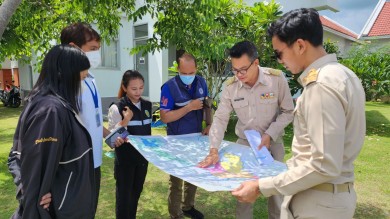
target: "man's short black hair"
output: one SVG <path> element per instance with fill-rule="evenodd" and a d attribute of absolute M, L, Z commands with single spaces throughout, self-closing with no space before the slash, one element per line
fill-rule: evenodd
<path fill-rule="evenodd" d="M 69 25 L 69 26 L 65 27 L 61 32 L 61 34 L 60 38 L 61 44 L 68 44 L 72 42 L 80 48 L 88 42 L 95 40 L 100 43 L 101 39 L 101 38 L 99 34 L 88 24 L 80 22 Z"/>
<path fill-rule="evenodd" d="M 229 51 L 229 57 L 232 58 L 239 58 L 246 54 L 250 59 L 252 61 L 258 58 L 258 54 L 256 46 L 251 42 L 249 41 L 243 41 L 236 43 Z"/>
<path fill-rule="evenodd" d="M 296 40 L 300 39 L 309 41 L 315 48 L 323 44 L 323 29 L 318 12 L 314 9 L 310 8 L 302 8 L 300 9 L 296 9 L 286 13 L 279 19 L 273 22 L 268 29 L 268 34 L 270 38 L 277 36 L 279 40 L 285 43 L 289 46 L 293 44 Z"/>

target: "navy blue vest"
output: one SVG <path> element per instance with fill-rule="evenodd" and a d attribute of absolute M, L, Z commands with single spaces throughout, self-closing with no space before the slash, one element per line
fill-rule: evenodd
<path fill-rule="evenodd" d="M 125 106 L 127 106 L 131 109 L 133 113 L 133 117 L 129 122 L 127 127 L 127 131 L 128 131 L 130 135 L 151 135 L 151 123 L 152 117 L 151 113 L 152 109 L 152 103 L 149 101 L 141 99 L 141 109 L 139 109 L 126 97 L 121 98 L 117 104 L 118 110 L 123 120 L 123 114 L 122 112 Z M 129 143 L 125 143 L 121 146 L 115 148 L 116 157 L 115 158 L 115 163 L 118 165 L 127 165 L 144 164 L 148 161 Z"/>
<path fill-rule="evenodd" d="M 194 91 L 191 95 L 187 89 L 185 84 L 181 80 L 179 76 L 175 76 L 175 77 L 167 81 L 166 84 L 168 86 L 171 95 L 174 100 L 174 110 L 180 109 L 188 104 L 191 100 L 195 99 L 199 99 L 202 101 L 206 98 L 207 87 L 205 79 L 200 76 L 196 75 L 194 81 L 191 86 L 193 86 Z M 195 133 L 202 131 L 203 109 L 198 110 L 194 110 L 188 113 L 184 116 L 178 120 L 167 124 L 167 135 L 177 135 Z"/>

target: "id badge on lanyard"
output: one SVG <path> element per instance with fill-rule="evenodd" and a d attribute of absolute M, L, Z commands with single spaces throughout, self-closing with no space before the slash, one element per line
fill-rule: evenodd
<path fill-rule="evenodd" d="M 101 126 L 101 122 L 100 117 L 99 108 L 95 108 L 95 113 L 96 111 L 95 115 L 97 127 L 100 127 Z"/>
<path fill-rule="evenodd" d="M 97 127 L 100 127 L 101 125 L 100 114 L 98 102 L 98 94 L 95 86 L 93 82 L 92 83 L 95 92 L 93 92 L 93 91 L 88 83 L 84 80 L 85 83 L 89 89 L 93 98 L 95 109 L 95 115 L 96 123 Z"/>

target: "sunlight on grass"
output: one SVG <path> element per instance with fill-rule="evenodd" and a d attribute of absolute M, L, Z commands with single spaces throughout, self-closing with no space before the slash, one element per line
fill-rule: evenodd
<path fill-rule="evenodd" d="M 359 219 L 373 218 L 372 219 L 390 218 L 390 190 L 388 186 L 390 179 L 390 169 L 388 165 L 390 154 L 390 104 L 368 102 L 366 106 L 367 130 L 364 146 L 355 164 L 355 186 L 358 197 L 357 207 L 354 218 Z M 0 103 L 0 201 L 1 205 L 0 212 L 0 218 L 9 218 L 18 206 L 15 197 L 15 188 L 11 176 L 8 172 L 7 161 L 8 154 L 12 144 L 14 132 L 21 109 L 4 108 Z M 169 218 L 167 204 L 169 176 L 150 163 L 143 191 L 139 203 L 137 218 Z M 204 213 L 206 218 L 235 218 L 236 200 L 227 192 L 208 192 L 202 189 L 198 189 L 196 199 L 196 207 Z M 96 219 L 115 219 L 115 183 L 113 167 L 114 159 L 103 155 L 102 178 L 98 209 Z M 255 204 L 254 211 L 254 218 L 267 218 L 267 207 L 265 198 L 259 198 Z M 291 157 L 292 126 L 286 128 L 284 139 L 286 152 L 286 159 Z M 224 140 L 234 141 L 238 138 L 234 134 L 235 122 L 234 118 L 229 124 Z M 165 128 L 156 128 L 151 130 L 153 135 L 166 135 Z M 112 150 L 104 144 L 104 153 Z"/>

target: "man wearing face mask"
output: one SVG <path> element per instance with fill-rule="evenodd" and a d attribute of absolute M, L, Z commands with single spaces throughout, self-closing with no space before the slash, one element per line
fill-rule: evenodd
<path fill-rule="evenodd" d="M 167 124 L 167 135 L 178 135 L 196 133 L 208 134 L 211 122 L 211 111 L 209 107 L 203 107 L 203 102 L 208 95 L 208 90 L 206 82 L 203 77 L 196 75 L 197 66 L 195 56 L 185 53 L 177 59 L 179 75 L 167 81 L 162 87 L 160 105 L 160 112 L 161 120 Z M 171 218 L 182 218 L 185 216 L 193 218 L 204 218 L 203 214 L 194 208 L 195 196 L 197 187 L 191 184 L 171 175 L 170 178 L 170 188 L 168 202 L 168 208 Z M 202 131 L 202 122 L 205 114 L 207 127 Z M 184 183 L 184 195 L 183 192 L 183 181 Z M 185 199 L 182 201 L 183 195 Z"/>
<path fill-rule="evenodd" d="M 100 167 L 102 163 L 102 146 L 103 148 L 102 138 L 106 136 L 110 133 L 103 125 L 103 119 L 101 98 L 99 94 L 97 86 L 93 75 L 90 70 L 87 76 L 82 83 L 80 118 L 91 136 L 92 141 L 94 165 L 95 169 L 96 195 L 97 193 L 96 200 L 95 213 L 97 208 L 100 186 L 101 172 Z M 62 30 L 60 39 L 62 44 L 69 44 L 77 47 L 84 51 L 89 59 L 92 70 L 100 65 L 101 61 L 100 48 L 100 36 L 90 25 L 83 23 L 75 23 L 66 27 Z"/>

